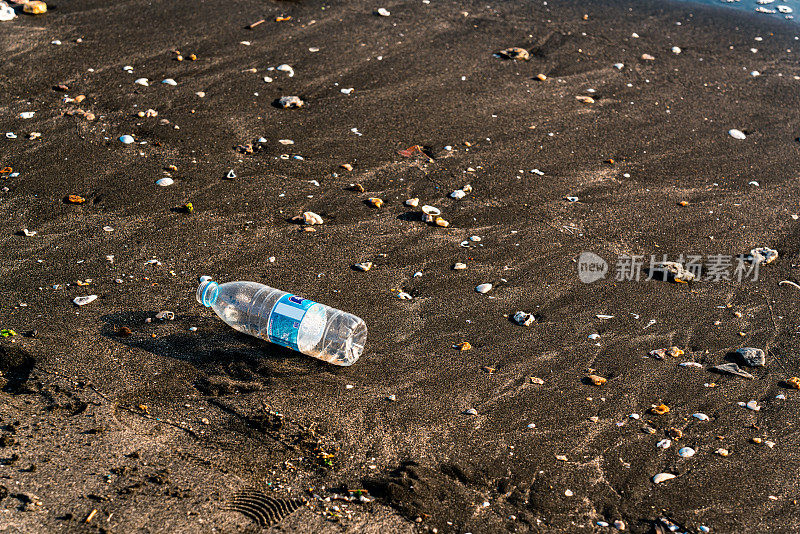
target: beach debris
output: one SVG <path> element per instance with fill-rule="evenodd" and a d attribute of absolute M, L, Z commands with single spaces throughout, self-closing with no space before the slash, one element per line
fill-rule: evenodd
<path fill-rule="evenodd" d="M 528 327 L 532 325 L 536 320 L 534 314 L 522 311 L 518 311 L 513 315 L 513 320 L 519 325 Z"/>
<path fill-rule="evenodd" d="M 434 162 L 433 158 L 426 152 L 424 147 L 420 145 L 414 145 L 406 149 L 400 150 L 397 153 L 402 156 L 409 158 L 417 155 L 421 155 L 425 157 L 429 162 Z"/>
<path fill-rule="evenodd" d="M 409 207 L 417 207 L 419 204 L 419 198 L 410 198 L 405 201 L 404 204 Z"/>
<path fill-rule="evenodd" d="M 691 415 L 700 421 L 707 421 L 709 420 L 709 416 L 703 413 L 698 412 Z"/>
<path fill-rule="evenodd" d="M 323 224 L 323 220 L 321 216 L 315 213 L 310 211 L 306 211 L 299 215 L 292 218 L 292 221 L 299 222 L 303 223 L 310 226 L 313 225 L 319 225 Z"/>
<path fill-rule="evenodd" d="M 663 415 L 669 412 L 670 408 L 666 405 L 662 403 L 663 404 L 656 405 L 652 405 L 650 409 L 650 412 L 655 415 Z"/>
<path fill-rule="evenodd" d="M 23 230 L 22 228 L 22 233 L 27 237 L 32 237 L 36 235 L 37 235 L 37 231 L 33 231 L 26 228 L 24 228 Z"/>
<path fill-rule="evenodd" d="M 530 54 L 526 49 L 518 47 L 510 47 L 495 53 L 496 57 L 504 59 L 517 60 L 521 60 L 528 61 L 530 58 Z"/>
<path fill-rule="evenodd" d="M 657 359 L 663 359 L 667 356 L 675 357 L 676 358 L 682 356 L 684 353 L 684 351 L 677 347 L 673 346 L 668 348 L 663 348 L 652 350 L 649 354 Z"/>
<path fill-rule="evenodd" d="M 283 96 L 277 100 L 277 105 L 282 108 L 287 109 L 294 109 L 302 107 L 304 104 L 303 100 L 297 96 Z"/>
<path fill-rule="evenodd" d="M 688 458 L 694 456 L 696 452 L 693 448 L 689 447 L 684 447 L 678 450 L 678 455 L 684 458 Z"/>
<path fill-rule="evenodd" d="M 130 144 L 134 143 L 135 140 L 134 140 L 133 136 L 126 134 L 121 136 L 118 139 L 121 143 L 126 144 Z"/>
<path fill-rule="evenodd" d="M 34 111 L 29 111 L 27 112 L 22 112 L 20 113 L 20 117 L 23 119 L 32 119 L 35 113 Z"/>
<path fill-rule="evenodd" d="M 225 178 L 230 179 L 235 179 L 237 176 L 233 169 L 230 169 L 226 175 Z"/>
<path fill-rule="evenodd" d="M 382 7 L 376 10 L 376 14 L 380 16 L 387 17 L 389 17 L 391 13 L 386 9 Z"/>
<path fill-rule="evenodd" d="M 450 222 L 439 216 L 434 218 L 433 223 L 435 225 L 441 227 L 449 227 Z"/>
<path fill-rule="evenodd" d="M 471 415 L 475 416 L 479 414 L 478 413 L 477 410 L 473 408 L 466 409 L 463 413 L 467 415 Z"/>
<path fill-rule="evenodd" d="M 169 177 L 165 177 L 160 179 L 155 182 L 158 185 L 162 187 L 166 187 L 174 184 L 174 180 Z"/>
<path fill-rule="evenodd" d="M 132 331 L 129 327 L 123 326 L 117 330 L 117 335 L 120 337 L 129 337 L 132 335 Z"/>
<path fill-rule="evenodd" d="M 729 135 L 735 139 L 739 140 L 743 140 L 746 139 L 746 134 L 741 131 L 737 129 L 730 129 L 728 132 Z"/>
<path fill-rule="evenodd" d="M 26 1 L 23 5 L 23 10 L 25 13 L 34 15 L 43 14 L 47 12 L 47 6 L 45 2 L 37 0 L 32 0 L 30 1 Z"/>
<path fill-rule="evenodd" d="M 767 264 L 771 263 L 777 259 L 779 255 L 777 251 L 768 247 L 759 247 L 751 250 L 747 259 L 750 263 L 757 264 Z"/>
<path fill-rule="evenodd" d="M 493 287 L 494 286 L 490 283 L 482 283 L 475 287 L 476 292 L 484 294 L 490 291 Z"/>
<path fill-rule="evenodd" d="M 375 197 L 371 197 L 366 200 L 366 203 L 372 207 L 377 208 L 381 208 L 384 204 L 383 200 L 379 198 Z"/>
<path fill-rule="evenodd" d="M 568 197 L 564 197 L 564 199 L 572 203 L 580 201 L 579 200 L 579 198 L 574 196 L 566 196 Z"/>
<path fill-rule="evenodd" d="M 471 185 L 470 187 L 468 183 L 464 188 L 455 190 L 451 192 L 449 196 L 454 199 L 459 200 L 463 199 L 471 190 Z"/>
<path fill-rule="evenodd" d="M 351 164 L 347 163 L 340 165 L 340 169 L 341 168 L 348 171 L 348 172 L 352 172 L 353 171 L 353 167 Z"/>
<path fill-rule="evenodd" d="M 676 55 L 681 53 L 682 51 L 680 47 L 674 46 L 671 49 L 672 53 L 676 54 Z"/>
<path fill-rule="evenodd" d="M 139 78 L 135 80 L 134 83 L 135 84 L 143 86 L 149 86 L 149 82 L 147 78 Z"/>
<path fill-rule="evenodd" d="M 622 63 L 616 63 L 612 65 L 615 68 L 619 70 L 621 70 L 624 68 L 624 64 Z"/>
<path fill-rule="evenodd" d="M 412 295 L 406 292 L 399 292 L 396 297 L 402 300 L 412 300 Z"/>
<path fill-rule="evenodd" d="M 761 349 L 749 347 L 738 348 L 736 352 L 749 367 L 757 367 L 765 365 L 765 352 Z"/>
<path fill-rule="evenodd" d="M 656 280 L 655 273 L 661 273 L 662 275 L 661 279 L 665 281 L 673 281 L 679 283 L 687 283 L 695 280 L 695 274 L 687 269 L 680 262 L 670 262 L 669 261 L 659 263 L 652 269 L 651 276 Z"/>
<path fill-rule="evenodd" d="M 254 22 L 250 24 L 246 27 L 248 29 L 252 29 L 265 22 L 265 19 L 261 19 L 259 20 Z"/>
<path fill-rule="evenodd" d="M 676 475 L 668 473 L 658 473 L 652 479 L 655 484 L 659 484 L 672 479 L 676 478 Z"/>
<path fill-rule="evenodd" d="M 13 8 L 6 3 L 7 2 L 0 1 L 0 21 L 8 21 L 12 20 L 16 18 L 16 14 Z"/>
<path fill-rule="evenodd" d="M 601 386 L 607 383 L 607 379 L 598 375 L 593 374 L 589 374 L 587 378 L 590 383 L 595 386 Z"/>
<path fill-rule="evenodd" d="M 670 437 L 677 440 L 677 439 L 681 439 L 683 436 L 683 432 L 679 429 L 674 427 L 670 427 L 670 428 L 666 430 L 666 434 Z"/>
<path fill-rule="evenodd" d="M 354 268 L 361 271 L 365 272 L 370 270 L 373 266 L 372 262 L 366 261 L 368 262 L 362 262 L 354 264 Z"/>
<path fill-rule="evenodd" d="M 78 195 L 70 195 L 66 198 L 69 203 L 80 204 L 85 202 L 84 198 Z"/>
<path fill-rule="evenodd" d="M 161 81 L 162 84 L 173 86 L 177 86 L 177 82 L 173 79 L 171 78 L 167 78 Z"/>
<path fill-rule="evenodd" d="M 579 95 L 575 96 L 575 99 L 583 103 L 587 104 L 591 104 L 595 103 L 595 101 L 592 97 L 584 95 Z"/>
<path fill-rule="evenodd" d="M 166 311 L 161 311 L 155 315 L 155 318 L 161 321 L 173 321 L 175 318 L 175 314 L 174 312 L 165 310 Z"/>
<path fill-rule="evenodd" d="M 467 351 L 472 349 L 472 345 L 468 342 L 467 341 L 463 341 L 453 345 L 453 348 L 458 350 L 461 351 Z"/>
<path fill-rule="evenodd" d="M 290 21 L 292 18 L 292 16 L 288 16 L 280 15 L 282 16 L 277 16 L 275 19 L 276 22 L 281 22 Z"/>
<path fill-rule="evenodd" d="M 754 378 L 754 376 L 740 368 L 739 365 L 733 362 L 729 362 L 712 367 L 709 369 L 724 373 L 731 374 L 745 378 L 752 379 Z"/>
<path fill-rule="evenodd" d="M 560 455 L 556 455 L 555 457 L 557 461 L 567 462 L 568 461 L 568 457 L 566 455 L 558 454 Z"/>
<path fill-rule="evenodd" d="M 293 77 L 295 73 L 294 69 L 289 65 L 287 64 L 282 64 L 275 68 L 277 69 L 274 69 L 278 71 L 285 72 L 288 76 L 289 77 Z"/>
<path fill-rule="evenodd" d="M 261 491 L 249 488 L 240 491 L 235 494 L 227 506 L 228 510 L 239 512 L 256 523 L 263 528 L 277 524 L 286 517 L 305 505 L 305 501 L 301 499 L 275 498 Z"/>
<path fill-rule="evenodd" d="M 792 377 L 786 380 L 786 384 L 789 388 L 796 389 L 800 390 L 800 377 Z"/>
<path fill-rule="evenodd" d="M 719 448 L 714 451 L 714 453 L 723 457 L 725 457 L 729 456 L 730 452 L 728 449 L 720 448 Z"/>
<path fill-rule="evenodd" d="M 98 295 L 89 295 L 87 296 L 81 296 L 73 298 L 73 303 L 78 306 L 83 306 L 92 302 L 98 298 Z"/>
<path fill-rule="evenodd" d="M 666 438 L 661 440 L 655 445 L 659 448 L 664 449 L 665 449 L 669 448 L 673 442 L 669 439 Z"/>
<path fill-rule="evenodd" d="M 456 262 L 452 267 L 453 270 L 463 270 L 467 269 L 467 265 L 463 263 L 459 262 Z"/>
<path fill-rule="evenodd" d="M 530 383 L 538 385 L 542 385 L 546 382 L 544 380 L 538 377 L 532 376 L 530 376 L 529 379 Z"/>
<path fill-rule="evenodd" d="M 755 400 L 750 400 L 752 401 L 748 401 L 745 405 L 746 408 L 753 411 L 759 411 L 761 410 L 761 406 L 759 406 L 757 401 Z"/>
<path fill-rule="evenodd" d="M 437 216 L 441 215 L 441 211 L 437 208 L 433 206 L 427 205 L 423 205 L 421 209 L 424 214 L 427 215 L 433 216 Z"/>
<path fill-rule="evenodd" d="M 649 54 L 645 53 L 640 56 L 641 60 L 650 61 L 656 60 L 655 59 L 655 57 Z"/>
<path fill-rule="evenodd" d="M 541 73 L 538 73 L 535 78 L 539 80 L 540 81 L 545 81 L 547 80 L 547 76 L 545 74 Z"/>
<path fill-rule="evenodd" d="M 18 335 L 13 329 L 0 329 L 0 336 L 5 338 L 6 337 L 12 337 Z"/>

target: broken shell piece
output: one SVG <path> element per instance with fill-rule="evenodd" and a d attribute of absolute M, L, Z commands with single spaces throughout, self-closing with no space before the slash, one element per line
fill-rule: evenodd
<path fill-rule="evenodd" d="M 386 9 L 384 8 L 378 8 L 376 12 L 379 16 L 388 17 L 389 17 L 391 13 Z"/>
<path fill-rule="evenodd" d="M 419 204 L 419 198 L 411 198 L 407 200 L 403 203 L 407 206 L 412 207 L 417 207 Z"/>
<path fill-rule="evenodd" d="M 368 262 L 355 263 L 354 268 L 364 272 L 368 271 L 372 268 L 373 264 L 374 263 L 368 261 Z"/>
<path fill-rule="evenodd" d="M 290 65 L 286 64 L 282 64 L 276 68 L 277 71 L 286 72 L 289 77 L 293 77 L 295 73 L 293 68 Z"/>
<path fill-rule="evenodd" d="M 353 167 L 351 164 L 347 163 L 340 165 L 340 167 L 348 171 L 353 171 Z"/>
<path fill-rule="evenodd" d="M 652 478 L 653 482 L 657 484 L 676 478 L 676 475 L 668 473 L 658 473 Z"/>
<path fill-rule="evenodd" d="M 652 414 L 659 415 L 663 415 L 669 412 L 670 410 L 668 406 L 663 403 L 659 405 L 655 405 L 651 406 L 650 411 Z"/>
<path fill-rule="evenodd" d="M 135 84 L 143 86 L 149 86 L 149 82 L 147 78 L 139 78 L 134 81 Z"/>
<path fill-rule="evenodd" d="M 284 96 L 277 100 L 277 105 L 285 109 L 293 109 L 302 107 L 304 105 L 304 101 L 297 96 Z"/>
<path fill-rule="evenodd" d="M 84 198 L 78 195 L 69 195 L 67 199 L 70 203 L 80 204 L 86 201 Z"/>
<path fill-rule="evenodd" d="M 720 448 L 714 451 L 714 453 L 719 455 L 725 457 L 729 456 L 730 452 L 729 450 L 722 448 Z"/>
<path fill-rule="evenodd" d="M 534 376 L 531 376 L 529 377 L 530 383 L 538 385 L 542 385 L 546 382 L 542 379 Z"/>
<path fill-rule="evenodd" d="M 157 180 L 155 183 L 160 186 L 164 187 L 169 186 L 174 184 L 174 180 L 171 178 L 167 177 Z"/>
<path fill-rule="evenodd" d="M 518 311 L 513 315 L 513 320 L 518 324 L 522 326 L 526 326 L 526 327 L 530 326 L 534 323 L 536 319 L 533 314 L 522 311 Z"/>
<path fill-rule="evenodd" d="M 455 263 L 452 268 L 454 270 L 463 270 L 467 269 L 467 265 L 463 263 L 457 262 L 459 263 Z"/>
<path fill-rule="evenodd" d="M 673 347 L 656 349 L 649 352 L 650 356 L 654 357 L 657 359 L 664 359 L 665 356 L 671 356 L 676 358 L 684 354 L 684 351 L 677 347 L 671 346 Z"/>
<path fill-rule="evenodd" d="M 672 443 L 670 439 L 662 439 L 657 443 L 657 447 L 662 449 L 666 449 L 670 447 Z"/>
<path fill-rule="evenodd" d="M 464 351 L 471 350 L 472 348 L 471 344 L 467 341 L 464 341 L 453 345 L 454 350 L 455 349 L 459 349 L 457 350 Z"/>
<path fill-rule="evenodd" d="M 692 416 L 700 421 L 708 421 L 710 417 L 703 413 L 696 413 L 692 414 Z"/>
<path fill-rule="evenodd" d="M 748 366 L 756 367 L 765 365 L 765 352 L 761 349 L 749 347 L 738 348 L 736 352 Z"/>
<path fill-rule="evenodd" d="M 598 375 L 592 374 L 587 377 L 590 382 L 594 385 L 596 386 L 600 386 L 604 385 L 607 381 L 607 379 Z"/>
<path fill-rule="evenodd" d="M 323 224 L 323 220 L 321 216 L 311 211 L 307 211 L 302 214 L 292 218 L 292 221 L 298 222 L 302 222 L 307 225 L 316 225 Z"/>
<path fill-rule="evenodd" d="M 446 220 L 441 217 L 435 217 L 434 222 L 435 225 L 441 227 L 449 227 L 450 223 Z"/>
<path fill-rule="evenodd" d="M 155 318 L 162 321 L 171 321 L 175 319 L 175 313 L 171 311 L 161 311 L 155 315 Z"/>
<path fill-rule="evenodd" d="M 647 61 L 651 61 L 655 60 L 655 57 L 649 54 L 646 53 L 641 55 L 641 59 Z"/>
<path fill-rule="evenodd" d="M 710 369 L 715 370 L 719 372 L 736 375 L 744 378 L 753 379 L 754 376 L 740 368 L 738 364 L 731 362 L 711 367 Z"/>
<path fill-rule="evenodd" d="M 383 200 L 379 198 L 375 197 L 370 197 L 372 198 L 368 198 L 366 202 L 371 206 L 377 208 L 381 208 L 384 204 Z"/>
<path fill-rule="evenodd" d="M 575 97 L 575 99 L 583 103 L 587 104 L 591 104 L 595 103 L 595 100 L 591 97 L 583 95 L 579 95 Z"/>
<path fill-rule="evenodd" d="M 467 194 L 464 190 L 460 189 L 452 192 L 449 196 L 457 200 L 463 199 L 466 195 Z"/>
<path fill-rule="evenodd" d="M 478 415 L 478 411 L 473 408 L 472 408 L 465 410 L 463 413 L 467 415 Z"/>
<path fill-rule="evenodd" d="M 735 139 L 740 140 L 745 140 L 746 138 L 746 134 L 741 131 L 737 129 L 732 129 L 728 131 L 729 135 Z"/>
<path fill-rule="evenodd" d="M 412 300 L 413 296 L 406 292 L 401 292 L 397 294 L 397 298 L 401 299 L 402 300 Z"/>
<path fill-rule="evenodd" d="M 751 410 L 754 411 L 760 411 L 761 409 L 756 400 L 752 400 L 746 403 L 746 408 Z"/>
<path fill-rule="evenodd" d="M 530 59 L 530 55 L 528 51 L 522 48 L 518 47 L 510 47 L 499 52 L 495 55 L 504 59 L 521 60 L 527 61 Z"/>
<path fill-rule="evenodd" d="M 423 205 L 421 209 L 423 213 L 428 215 L 437 216 L 441 215 L 441 211 L 437 208 L 433 206 L 427 205 Z"/>
<path fill-rule="evenodd" d="M 23 234 L 28 237 L 32 237 L 36 235 L 37 233 L 36 231 L 32 231 L 26 228 L 22 230 L 22 232 Z"/>
<path fill-rule="evenodd" d="M 99 297 L 96 295 L 90 295 L 84 296 L 77 297 L 73 299 L 73 303 L 78 306 L 83 306 L 92 302 Z"/>
<path fill-rule="evenodd" d="M 759 247 L 751 250 L 748 259 L 751 263 L 758 264 L 768 264 L 774 261 L 778 258 L 778 253 L 776 250 L 766 247 Z"/>
<path fill-rule="evenodd" d="M 545 81 L 547 80 L 547 76 L 545 74 L 541 73 L 536 75 L 536 79 L 537 79 L 540 81 Z"/>
<path fill-rule="evenodd" d="M 680 262 L 662 262 L 655 267 L 651 273 L 651 276 L 657 273 L 662 273 L 664 276 L 663 280 L 672 280 L 679 283 L 686 283 L 695 280 L 695 274 L 687 269 Z"/>
<path fill-rule="evenodd" d="M 490 291 L 493 287 L 494 286 L 490 283 L 482 283 L 484 284 L 479 284 L 475 289 L 476 292 L 484 294 Z"/>

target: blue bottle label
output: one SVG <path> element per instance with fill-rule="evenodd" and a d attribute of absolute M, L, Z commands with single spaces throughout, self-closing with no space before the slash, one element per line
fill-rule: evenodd
<path fill-rule="evenodd" d="M 313 301 L 290 294 L 286 294 L 280 298 L 271 311 L 268 326 L 268 332 L 269 340 L 273 343 L 298 351 L 297 339 L 300 326 L 309 308 L 317 303 Z"/>

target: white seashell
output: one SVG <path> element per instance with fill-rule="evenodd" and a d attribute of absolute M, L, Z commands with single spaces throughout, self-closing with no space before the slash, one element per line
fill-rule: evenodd
<path fill-rule="evenodd" d="M 494 286 L 490 283 L 484 283 L 477 286 L 476 286 L 475 290 L 476 292 L 484 294 L 490 291 L 493 287 Z"/>
<path fill-rule="evenodd" d="M 423 213 L 428 215 L 437 216 L 441 215 L 441 211 L 437 208 L 429 205 L 423 205 L 421 209 Z"/>
<path fill-rule="evenodd" d="M 679 47 L 675 46 L 671 48 L 671 51 L 675 54 L 680 54 L 682 50 Z"/>
<path fill-rule="evenodd" d="M 171 311 L 161 311 L 155 315 L 155 318 L 162 321 L 167 320 L 167 321 L 171 321 L 175 319 L 175 313 Z"/>
<path fill-rule="evenodd" d="M 475 235 L 469 238 L 470 241 L 475 242 L 479 242 L 483 239 L 479 236 L 475 236 Z"/>
<path fill-rule="evenodd" d="M 164 177 L 156 181 L 155 183 L 160 186 L 164 187 L 169 186 L 174 184 L 174 180 L 173 179 L 168 177 Z"/>
<path fill-rule="evenodd" d="M 751 250 L 749 260 L 753 263 L 762 263 L 767 264 L 772 262 L 777 259 L 779 255 L 777 251 L 768 247 L 759 247 Z"/>
<path fill-rule="evenodd" d="M 15 18 L 16 14 L 13 8 L 4 2 L 0 3 L 0 21 L 9 21 Z"/>
<path fill-rule="evenodd" d="M 600 339 L 601 336 L 597 333 L 593 333 L 588 336 L 589 339 L 594 340 Z"/>
<path fill-rule="evenodd" d="M 517 311 L 513 317 L 513 320 L 518 324 L 522 326 L 526 326 L 527 327 L 532 325 L 536 320 L 534 315 L 530 313 L 527 313 L 523 311 Z"/>
<path fill-rule="evenodd" d="M 761 409 L 756 400 L 752 400 L 746 403 L 746 408 L 747 408 L 754 411 L 760 411 Z"/>
<path fill-rule="evenodd" d="M 263 79 L 264 82 L 267 83 L 271 83 L 273 82 L 273 78 L 268 76 L 265 76 Z"/>
<path fill-rule="evenodd" d="M 706 414 L 702 413 L 694 413 L 692 416 L 701 421 L 705 421 L 709 420 L 709 418 Z"/>
<path fill-rule="evenodd" d="M 160 83 L 172 86 L 176 86 L 178 84 L 177 83 L 174 79 L 170 78 L 166 78 L 168 79 L 161 80 L 163 81 Z"/>
<path fill-rule="evenodd" d="M 149 86 L 149 82 L 147 78 L 139 78 L 134 81 L 135 84 L 143 86 Z"/>
<path fill-rule="evenodd" d="M 788 14 L 793 12 L 793 10 L 791 7 L 784 5 L 778 5 L 776 7 L 779 12 L 784 14 Z"/>
<path fill-rule="evenodd" d="M 349 95 L 350 94 L 354 91 L 354 88 L 344 88 L 340 89 L 340 91 L 341 93 Z"/>
<path fill-rule="evenodd" d="M 595 316 L 599 319 L 606 320 L 613 319 L 614 317 L 613 315 L 609 315 L 599 314 Z"/>
<path fill-rule="evenodd" d="M 96 295 L 88 295 L 90 296 L 85 296 L 77 297 L 73 299 L 73 303 L 78 306 L 82 306 L 90 303 L 97 299 L 99 297 Z"/>
<path fill-rule="evenodd" d="M 622 63 L 616 63 L 612 66 L 619 70 L 621 70 L 624 68 L 624 64 Z"/>
<path fill-rule="evenodd" d="M 693 448 L 689 447 L 684 447 L 678 450 L 678 455 L 682 457 L 686 458 L 694 456 L 696 451 Z"/>
<path fill-rule="evenodd" d="M 365 272 L 368 271 L 372 268 L 373 264 L 372 262 L 362 262 L 354 264 L 354 268 Z"/>
<path fill-rule="evenodd" d="M 386 9 L 384 8 L 380 8 L 378 9 L 377 10 L 377 14 L 380 16 L 386 17 L 390 16 L 390 12 Z"/>
<path fill-rule="evenodd" d="M 668 473 L 658 473 L 652 478 L 653 482 L 657 484 L 676 478 L 676 475 L 675 475 Z"/>
<path fill-rule="evenodd" d="M 453 191 L 449 196 L 451 196 L 450 197 L 458 200 L 462 199 L 466 196 L 466 192 L 461 189 Z"/>
<path fill-rule="evenodd" d="M 631 418 L 635 420 L 639 420 L 641 416 L 637 413 L 633 413 L 629 415 L 629 418 Z"/>
<path fill-rule="evenodd" d="M 457 262 L 459 263 L 455 263 L 452 268 L 454 270 L 463 270 L 467 269 L 467 265 L 463 263 Z"/>
<path fill-rule="evenodd" d="M 32 237 L 36 235 L 38 233 L 35 231 L 31 231 L 26 228 L 22 230 L 23 234 L 28 237 Z"/>
<path fill-rule="evenodd" d="M 33 118 L 33 117 L 35 113 L 34 111 L 30 111 L 26 112 L 22 112 L 20 113 L 20 117 L 24 119 L 28 119 Z"/>
<path fill-rule="evenodd" d="M 746 139 L 746 135 L 741 131 L 737 129 L 732 129 L 728 131 L 729 135 L 735 139 L 739 140 L 743 140 Z"/>
<path fill-rule="evenodd" d="M 8 139 L 16 139 L 17 137 L 18 136 L 14 133 L 12 132 L 8 132 L 5 134 Z"/>
<path fill-rule="evenodd" d="M 760 76 L 760 72 L 756 70 L 752 71 L 751 70 L 750 74 L 753 78 L 754 77 Z"/>
<path fill-rule="evenodd" d="M 291 66 L 287 64 L 282 64 L 277 67 L 276 70 L 287 73 L 288 77 L 293 77 L 295 73 L 294 69 Z"/>
<path fill-rule="evenodd" d="M 657 447 L 662 449 L 666 449 L 670 447 L 672 443 L 670 439 L 663 439 L 657 443 Z"/>
<path fill-rule="evenodd" d="M 478 415 L 478 411 L 473 408 L 471 408 L 466 410 L 462 413 L 469 415 Z"/>
<path fill-rule="evenodd" d="M 471 185 L 470 184 L 466 184 L 460 189 L 462 190 L 466 193 L 468 193 L 472 192 L 473 189 Z"/>
<path fill-rule="evenodd" d="M 397 294 L 397 298 L 401 299 L 402 300 L 412 300 L 413 296 L 406 292 L 401 292 Z"/>
<path fill-rule="evenodd" d="M 403 203 L 407 206 L 412 207 L 417 207 L 419 204 L 419 198 L 411 198 L 407 200 Z"/>
<path fill-rule="evenodd" d="M 278 142 L 283 145 L 292 145 L 296 143 L 292 140 L 288 139 L 282 139 L 278 141 Z"/>

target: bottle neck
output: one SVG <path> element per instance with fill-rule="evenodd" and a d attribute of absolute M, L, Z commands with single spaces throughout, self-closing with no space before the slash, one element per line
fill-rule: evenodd
<path fill-rule="evenodd" d="M 211 307 L 216 302 L 219 292 L 219 286 L 215 281 L 207 280 L 209 281 L 202 282 L 198 288 L 196 294 L 196 298 L 199 303 L 206 307 Z"/>

